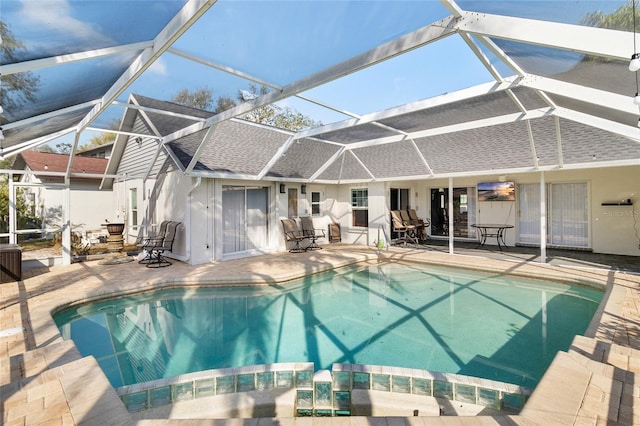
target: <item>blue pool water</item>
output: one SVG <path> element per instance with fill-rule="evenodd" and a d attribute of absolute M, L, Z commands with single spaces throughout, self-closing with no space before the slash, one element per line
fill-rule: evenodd
<path fill-rule="evenodd" d="M 602 292 L 591 288 L 523 279 L 509 276 L 448 269 L 426 265 L 393 263 L 350 267 L 312 276 L 296 282 L 270 287 L 227 287 L 162 291 L 81 306 L 58 314 L 55 319 L 64 337 L 72 339 L 83 356 L 94 355 L 114 387 L 208 369 L 278 362 L 314 362 L 316 369 L 330 368 L 334 362 L 397 366 L 463 374 L 534 387 L 558 351 L 567 349 L 575 335 L 584 333 L 602 297 Z"/>

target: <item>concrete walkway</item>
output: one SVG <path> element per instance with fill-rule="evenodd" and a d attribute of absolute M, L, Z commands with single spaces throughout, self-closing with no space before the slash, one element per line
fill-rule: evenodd
<path fill-rule="evenodd" d="M 22 281 L 0 284 L 0 391 L 3 425 L 41 424 L 155 424 L 279 424 L 342 424 L 346 425 L 501 424 L 546 425 L 559 424 L 640 424 L 640 355 L 640 315 L 639 308 L 640 262 L 635 258 L 627 259 L 630 267 L 593 267 L 580 262 L 542 264 L 514 258 L 515 251 L 501 257 L 479 251 L 466 254 L 449 255 L 438 249 L 391 249 L 380 254 L 367 247 L 338 244 L 326 246 L 324 250 L 302 253 L 280 253 L 192 267 L 177 261 L 169 268 L 149 269 L 134 262 L 106 265 L 96 261 L 27 271 Z M 604 287 L 606 291 L 601 307 L 585 335 L 576 337 L 570 350 L 558 354 L 520 415 L 514 416 L 439 417 L 427 418 L 296 418 L 264 419 L 133 421 L 93 358 L 82 358 L 73 344 L 62 339 L 51 317 L 52 312 L 67 306 L 124 293 L 136 293 L 159 288 L 245 283 L 269 285 L 365 260 L 378 261 L 379 255 L 384 258 L 431 263 Z"/>

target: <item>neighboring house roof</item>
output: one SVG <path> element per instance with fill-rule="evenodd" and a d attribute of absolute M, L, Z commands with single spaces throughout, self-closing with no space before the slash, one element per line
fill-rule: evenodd
<path fill-rule="evenodd" d="M 46 153 L 35 151 L 22 151 L 16 158 L 13 165 L 13 169 L 20 170 L 28 169 L 35 172 L 66 172 L 69 161 L 69 155 Z M 73 162 L 71 170 L 72 173 L 85 173 L 89 175 L 97 175 L 104 174 L 108 159 L 75 156 Z M 87 179 L 100 179 L 95 177 L 87 176 Z"/>

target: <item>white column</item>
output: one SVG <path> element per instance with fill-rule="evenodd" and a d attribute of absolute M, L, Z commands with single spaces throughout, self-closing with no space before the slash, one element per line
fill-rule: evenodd
<path fill-rule="evenodd" d="M 70 202 L 70 188 L 69 181 L 70 180 L 66 179 L 66 187 L 63 191 L 63 216 L 62 239 L 62 259 L 63 265 L 71 265 L 71 239 Z"/>
<path fill-rule="evenodd" d="M 540 263 L 546 263 L 546 236 L 547 232 L 546 197 L 546 187 L 545 180 L 544 171 L 541 171 L 540 174 Z"/>
<path fill-rule="evenodd" d="M 449 176 L 448 200 L 448 222 L 449 244 L 449 253 L 452 254 L 454 253 L 454 232 L 453 227 L 454 223 L 453 198 L 453 178 Z"/>
<path fill-rule="evenodd" d="M 8 228 L 9 236 L 9 244 L 17 244 L 16 226 L 17 222 L 16 203 L 16 191 L 12 172 L 8 174 L 9 184 L 8 188 L 9 196 L 9 230 Z"/>

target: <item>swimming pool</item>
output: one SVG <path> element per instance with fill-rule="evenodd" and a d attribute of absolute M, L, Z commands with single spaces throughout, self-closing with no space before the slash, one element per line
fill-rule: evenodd
<path fill-rule="evenodd" d="M 313 362 L 316 369 L 329 369 L 333 362 L 396 366 L 476 376 L 534 388 L 558 350 L 566 350 L 575 335 L 584 333 L 602 298 L 602 292 L 592 288 L 524 279 L 501 274 L 491 274 L 414 264 L 387 263 L 343 268 L 282 285 L 258 287 L 242 286 L 171 290 L 110 300 L 79 306 L 56 315 L 55 320 L 64 338 L 73 339 L 81 354 L 95 356 L 114 387 L 208 369 L 279 362 Z"/>

